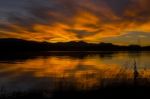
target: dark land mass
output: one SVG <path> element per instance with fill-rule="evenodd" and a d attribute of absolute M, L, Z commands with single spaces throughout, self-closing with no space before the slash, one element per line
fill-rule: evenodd
<path fill-rule="evenodd" d="M 15 92 L 11 94 L 6 94 L 3 92 L 1 92 L 0 99 L 30 99 L 28 98 L 35 99 L 149 99 L 150 97 L 149 91 L 150 87 L 150 85 L 148 84 L 143 85 L 137 84 L 138 85 L 133 84 L 121 83 L 120 84 L 112 85 L 106 87 L 100 88 L 98 87 L 97 89 L 84 91 L 78 90 L 73 87 L 68 89 L 66 87 L 65 91 L 64 89 L 60 90 L 60 89 L 53 92 L 52 93 L 47 90 L 32 90 L 28 92 Z M 141 81 L 143 80 L 141 79 L 140 79 Z M 144 79 L 143 79 L 144 81 L 146 80 Z"/>
<path fill-rule="evenodd" d="M 8 52 L 21 51 L 150 51 L 150 46 L 145 46 L 143 47 L 138 45 L 134 45 L 124 46 L 114 45 L 111 43 L 101 43 L 97 44 L 82 42 L 83 41 L 77 42 L 69 42 L 61 43 L 63 42 L 54 43 L 42 42 L 30 41 L 19 39 L 7 38 L 9 39 L 0 39 L 0 51 L 3 52 L 10 51 Z"/>

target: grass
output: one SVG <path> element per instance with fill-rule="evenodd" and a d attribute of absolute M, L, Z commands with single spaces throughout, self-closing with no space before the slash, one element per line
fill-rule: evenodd
<path fill-rule="evenodd" d="M 149 89 L 149 85 L 148 87 L 144 86 L 136 86 L 136 87 L 134 86 L 120 85 L 116 87 L 110 86 L 112 87 L 103 88 L 95 90 L 89 91 L 83 92 L 85 91 L 78 91 L 74 89 L 67 90 L 65 91 L 57 91 L 52 95 L 50 95 L 44 92 L 32 92 L 34 91 L 30 92 L 23 93 L 17 92 L 10 95 L 2 95 L 1 94 L 0 99 L 26 99 L 30 98 L 41 99 L 82 99 L 80 98 L 85 99 L 83 98 L 92 99 L 100 99 L 113 98 L 117 99 L 124 98 L 132 98 L 130 97 L 136 98 L 140 98 L 138 97 L 142 98 L 142 99 L 150 96 L 149 93 L 149 91 L 146 91 Z"/>
<path fill-rule="evenodd" d="M 109 85 L 89 90 L 79 90 L 74 87 L 75 86 L 70 86 L 70 88 L 54 90 L 56 91 L 52 92 L 48 90 L 31 90 L 27 92 L 14 92 L 10 94 L 9 94 L 3 90 L 1 90 L 0 99 L 26 99 L 30 98 L 37 99 L 102 99 L 113 98 L 118 99 L 127 98 L 131 98 L 131 97 L 135 99 L 141 97 L 139 98 L 145 99 L 145 98 L 150 96 L 149 91 L 148 91 L 150 88 L 150 82 L 143 78 L 138 78 L 135 85 L 135 83 L 133 80 L 123 81 L 115 81 L 118 79 L 107 79 L 107 82 L 111 82 Z"/>

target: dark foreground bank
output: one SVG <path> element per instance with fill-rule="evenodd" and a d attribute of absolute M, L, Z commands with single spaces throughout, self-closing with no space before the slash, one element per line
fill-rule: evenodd
<path fill-rule="evenodd" d="M 79 91 L 73 88 L 71 89 L 62 90 L 56 91 L 52 94 L 50 94 L 50 92 L 45 90 L 43 91 L 31 90 L 33 91 L 27 92 L 22 93 L 20 92 L 15 92 L 11 94 L 6 94 L 1 92 L 1 94 L 0 99 L 30 99 L 28 98 L 35 99 L 134 99 L 138 98 L 143 99 L 149 99 L 150 97 L 150 92 L 149 94 L 150 86 L 150 85 L 133 85 L 119 84 L 121 85 L 110 86 L 103 88 L 98 88 L 94 90 L 84 91 Z"/>

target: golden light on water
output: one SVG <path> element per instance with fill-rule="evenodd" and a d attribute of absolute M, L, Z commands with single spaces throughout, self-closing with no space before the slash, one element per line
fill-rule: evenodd
<path fill-rule="evenodd" d="M 43 58 L 41 57 L 21 62 L 11 63 L 0 63 L 1 64 L 1 68 L 0 72 L 3 73 L 8 73 L 7 77 L 8 79 L 15 78 L 28 74 L 34 78 L 44 78 L 53 79 L 55 82 L 56 86 L 58 86 L 60 81 L 61 82 L 65 82 L 67 83 L 63 86 L 67 86 L 67 84 L 72 84 L 77 87 L 75 88 L 84 89 L 89 89 L 98 86 L 103 86 L 104 83 L 108 84 L 120 82 L 124 81 L 129 82 L 134 81 L 135 77 L 134 70 L 134 63 L 131 61 L 132 57 L 130 57 L 131 59 L 129 59 L 129 57 L 127 53 L 119 53 L 114 56 L 110 57 L 103 58 L 105 57 L 99 57 L 98 55 L 90 56 L 81 59 L 79 58 L 75 58 L 67 56 L 51 56 Z M 147 67 L 143 67 L 145 63 L 149 64 L 150 63 L 146 60 L 148 56 L 149 58 L 148 54 L 142 54 L 142 57 L 139 57 L 139 59 L 145 61 L 141 64 L 138 64 L 138 66 L 139 78 L 146 79 L 144 78 L 148 79 L 150 75 L 149 68 Z"/>

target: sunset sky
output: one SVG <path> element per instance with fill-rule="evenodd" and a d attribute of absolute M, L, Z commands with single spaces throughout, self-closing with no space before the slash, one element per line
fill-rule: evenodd
<path fill-rule="evenodd" d="M 19 38 L 29 40 L 41 41 L 56 42 L 80 41 L 84 41 L 94 43 L 104 42 L 108 42 L 116 44 L 126 45 L 131 44 L 150 45 L 150 0 L 0 0 L 0 38 Z"/>

